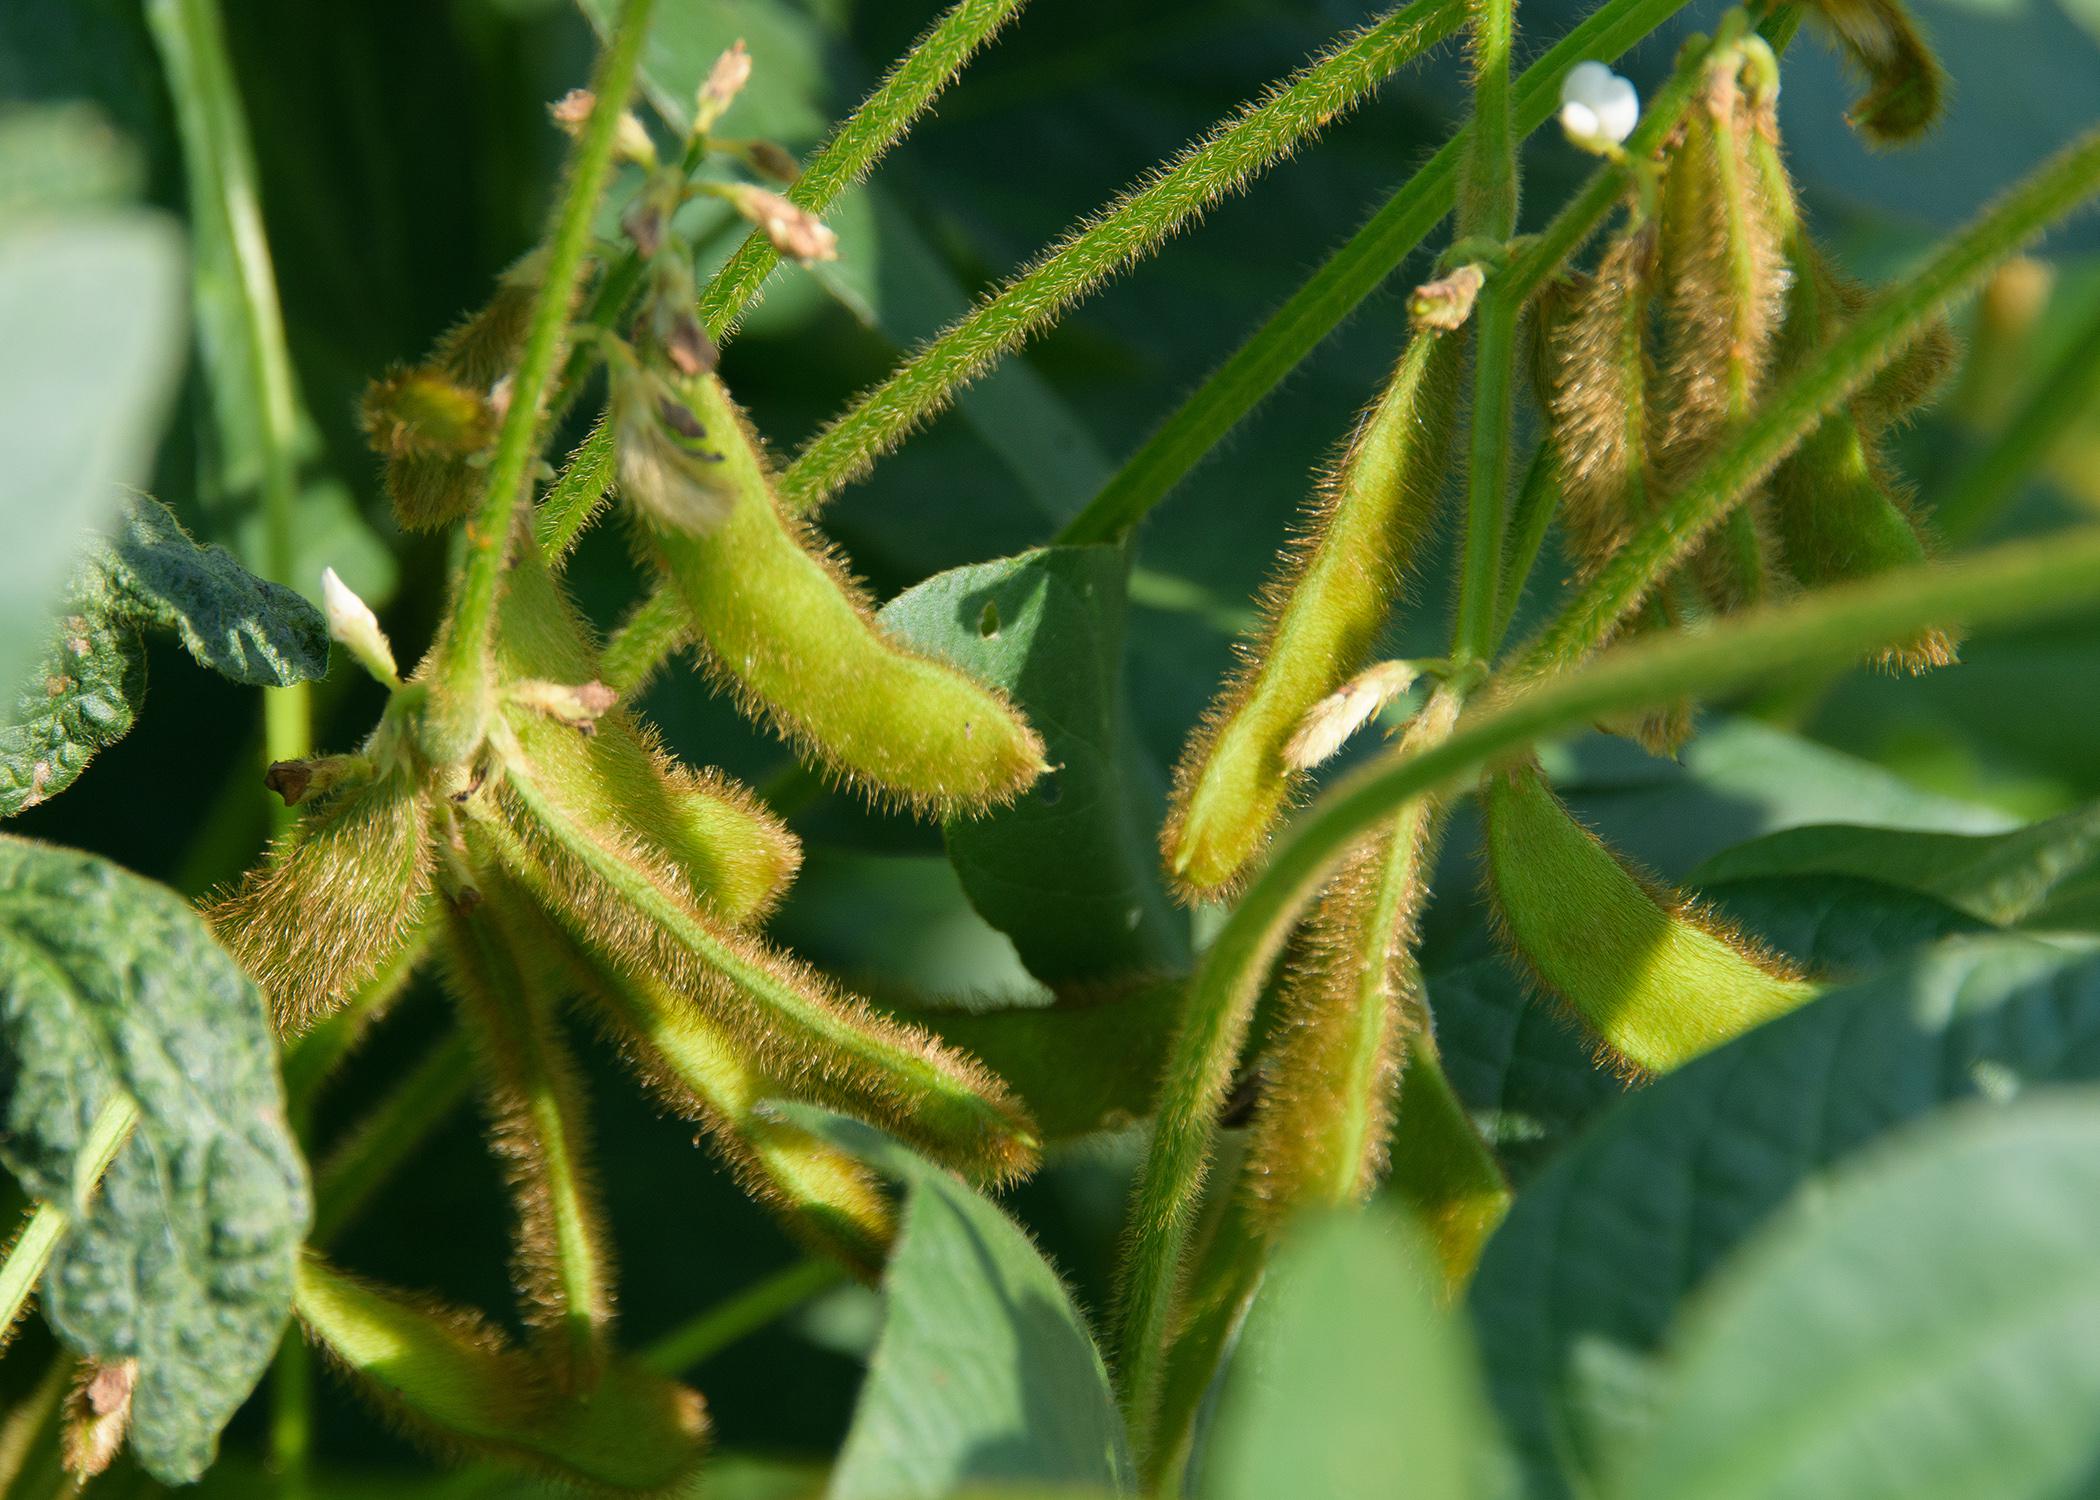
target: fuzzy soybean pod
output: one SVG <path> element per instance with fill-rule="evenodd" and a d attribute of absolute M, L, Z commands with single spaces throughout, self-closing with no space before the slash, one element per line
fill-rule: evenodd
<path fill-rule="evenodd" d="M 1767 106 L 1754 109 L 1744 96 L 1738 56 L 1731 51 L 1712 62 L 1666 165 L 1661 210 L 1663 378 L 1657 455 L 1660 478 L 1672 490 L 1689 478 L 1729 434 L 1749 418 L 1768 377 L 1783 308 L 1785 269 L 1779 222 L 1750 156 L 1752 135 L 1776 128 Z M 1759 496 L 1738 508 L 1696 555 L 1692 565 L 1712 606 L 1727 612 L 1761 602 L 1778 588 L 1775 551 Z"/>
<path fill-rule="evenodd" d="M 457 999 L 475 1053 L 495 1153 L 505 1170 L 516 1211 L 515 1273 L 537 1344 L 561 1389 L 582 1394 L 591 1391 L 603 1370 L 612 1318 L 613 1265 L 597 1184 L 592 1173 L 584 1100 L 574 1064 L 559 1031 L 549 971 L 529 961 L 520 925 L 493 879 L 478 877 L 479 900 L 447 910 L 442 950 L 447 987 Z"/>
<path fill-rule="evenodd" d="M 1547 992 L 1557 996 L 1596 1037 L 1604 1054 L 1634 1073 L 1662 1073 L 1813 998 L 1819 989 L 1786 962 L 1760 948 L 1688 900 L 1641 877 L 1573 817 L 1532 765 L 1489 772 L 1481 784 L 1487 883 L 1502 938 Z"/>
<path fill-rule="evenodd" d="M 1242 880 L 1305 776 L 1290 766 L 1285 752 L 1309 711 L 1363 669 L 1392 610 L 1405 570 L 1433 524 L 1460 384 L 1463 333 L 1416 330 L 1384 392 L 1359 423 L 1354 437 L 1322 485 L 1281 570 L 1262 591 L 1260 631 L 1239 647 L 1240 661 L 1182 753 L 1161 844 L 1165 864 L 1181 895 L 1192 900 L 1224 897 Z"/>
<path fill-rule="evenodd" d="M 429 911 L 434 863 L 430 837 L 431 805 L 404 757 L 388 746 L 391 731 L 383 726 L 370 761 L 363 760 L 326 791 L 304 802 L 300 821 L 261 864 L 211 903 L 205 913 L 218 938 L 264 991 L 280 1035 L 295 1036 L 345 1003 L 410 944 Z"/>
<path fill-rule="evenodd" d="M 774 909 L 798 870 L 802 852 L 794 834 L 744 787 L 711 770 L 699 771 L 677 765 L 662 752 L 650 728 L 616 707 L 586 723 L 587 733 L 548 710 L 544 698 L 516 687 L 504 720 L 523 752 L 549 779 L 565 786 L 588 821 L 622 823 L 676 865 L 694 896 L 717 918 L 735 927 L 756 924 Z M 526 548 L 511 571 L 499 621 L 498 650 L 505 679 L 514 684 L 573 686 L 593 682 L 597 661 L 583 624 L 545 564 Z"/>
<path fill-rule="evenodd" d="M 538 1362 L 511 1344 L 477 1315 L 350 1277 L 310 1254 L 297 1266 L 293 1308 L 307 1334 L 386 1415 L 441 1454 L 485 1457 L 525 1467 L 591 1491 L 661 1494 L 688 1477 L 701 1457 L 706 1431 L 705 1407 L 698 1393 L 625 1360 L 609 1363 L 590 1401 L 575 1400 L 549 1384 Z"/>
<path fill-rule="evenodd" d="M 1418 798 L 1383 829 L 1354 848 L 1318 899 L 1299 944 L 1299 959 L 1283 984 L 1277 1037 L 1271 1048 L 1248 1147 L 1247 1170 L 1259 1225 L 1272 1234 L 1294 1211 L 1351 1205 L 1366 1199 L 1384 1173 L 1396 1101 L 1411 1039 L 1427 1022 L 1411 958 L 1443 818 L 1439 804 Z M 1456 718 L 1457 696 L 1440 689 L 1420 711 L 1403 739 L 1404 749 L 1440 741 Z"/>
<path fill-rule="evenodd" d="M 765 1107 L 768 1100 L 786 1093 L 750 1061 L 738 1037 L 656 976 L 629 971 L 552 931 L 604 1026 L 650 1089 L 675 1114 L 701 1125 L 746 1192 L 776 1214 L 799 1241 L 871 1280 L 879 1274 L 895 1232 L 895 1214 L 876 1177 L 860 1161 Z"/>
<path fill-rule="evenodd" d="M 627 972 L 654 977 L 701 1008 L 784 1093 L 867 1119 L 918 1146 L 931 1157 L 983 1179 L 1008 1180 L 1033 1166 L 1040 1143 L 1034 1124 L 1001 1083 L 981 1066 L 918 1029 L 881 1016 L 857 998 L 840 993 L 816 972 L 711 916 L 687 895 L 676 869 L 622 820 L 592 821 L 588 800 L 529 760 L 513 742 L 500 746 L 497 771 L 470 804 L 478 835 L 491 839 L 505 868 L 572 937 Z"/>
<path fill-rule="evenodd" d="M 710 460 L 705 478 L 725 503 L 713 524 L 686 527 L 666 520 L 694 507 L 647 503 L 634 481 L 666 467 L 653 464 L 631 473 L 623 451 L 623 482 L 646 539 L 691 616 L 710 671 L 737 699 L 840 781 L 927 814 L 967 813 L 1010 802 L 1046 769 L 1042 741 L 999 691 L 893 638 L 876 622 L 866 595 L 812 528 L 783 510 L 758 439 L 720 381 L 709 373 L 677 382 L 676 432 L 692 457 Z"/>

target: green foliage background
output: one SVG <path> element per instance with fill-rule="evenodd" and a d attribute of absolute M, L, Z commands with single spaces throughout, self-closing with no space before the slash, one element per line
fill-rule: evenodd
<path fill-rule="evenodd" d="M 299 539 L 308 589 L 330 562 L 374 604 L 412 655 L 425 641 L 442 600 L 443 544 L 402 540 L 389 520 L 354 418 L 364 382 L 485 297 L 492 276 L 533 242 L 564 144 L 543 104 L 583 80 L 595 39 L 563 0 L 371 0 L 349 6 L 227 0 L 232 53 L 248 111 L 291 350 L 312 427 L 298 476 L 310 522 Z M 1262 84 L 1323 45 L 1365 9 L 1339 0 L 1040 0 L 941 103 L 868 188 L 832 214 L 844 259 L 824 275 L 786 271 L 728 352 L 723 372 L 768 437 L 790 448 L 968 299 Z M 1466 102 L 1453 47 L 1366 106 L 973 389 L 956 409 L 850 489 L 826 527 L 885 599 L 945 570 L 1042 543 L 1305 273 L 1449 133 Z M 1680 767 L 1647 759 L 1619 741 L 1582 739 L 1557 751 L 1556 782 L 1617 846 L 1672 878 L 1776 828 L 1843 822 L 1991 833 L 2100 797 L 2100 625 L 2092 620 L 1979 641 L 1958 668 L 1917 682 L 1857 673 L 1749 703 L 1713 723 Z M 1128 742 L 1092 743 L 1070 776 L 1099 775 L 1130 803 L 1139 857 L 1157 823 L 1165 772 L 1226 664 L 1226 648 L 1306 489 L 1306 479 L 1382 380 L 1426 255 L 1397 276 L 1182 486 L 1143 530 L 1127 608 Z M 2100 99 L 2100 13 L 2088 0 L 1928 0 L 1918 8 L 1954 71 L 1949 119 L 1917 149 L 1871 155 L 1840 122 L 1850 94 L 1828 52 L 1798 45 L 1786 62 L 1786 143 L 1819 233 L 1873 281 L 1964 219 L 2091 118 Z M 676 668 L 653 686 L 646 712 L 681 754 L 779 794 L 809 845 L 809 863 L 771 931 L 813 961 L 872 993 L 1016 998 L 1037 988 L 1006 938 L 972 910 L 937 829 L 871 813 L 800 778 L 780 748 Z M 10 832 L 96 851 L 193 897 L 233 878 L 267 833 L 254 694 L 150 640 L 151 707 L 80 788 L 8 825 Z M 1422 955 L 1454 1083 L 1540 1198 L 1524 1200 L 1482 1274 L 1490 1296 L 1555 1192 L 1582 1170 L 1610 1171 L 1615 1137 L 1591 1136 L 1580 1155 L 1551 1159 L 1621 1092 L 1528 1000 L 1484 937 L 1463 819 L 1439 882 Z M 581 1039 L 615 1235 L 624 1321 L 661 1330 L 789 1265 L 796 1253 L 677 1122 L 659 1119 L 597 1044 Z M 696 0 L 669 8 L 698 57 L 742 34 L 758 68 L 738 126 L 805 150 L 935 12 L 930 2 Z M 697 1370 L 721 1449 L 823 1459 L 839 1449 L 878 1323 L 876 1295 L 837 1287 Z M 133 0 L 18 0 L 0 10 L 0 102 L 92 100 L 137 149 L 148 198 L 180 214 L 182 155 L 149 34 Z M 343 1263 L 487 1309 L 507 1307 L 506 1205 L 470 1108 L 423 1149 L 342 1240 Z M 1882 870 L 1734 875 L 1713 892 L 1731 913 L 1802 955 L 1863 969 L 1983 923 L 1960 904 L 1900 891 Z M 1010 1202 L 1098 1321 L 1132 1156 L 1120 1139 L 1055 1160 Z M 216 453 L 208 401 L 193 365 L 151 486 L 199 537 L 253 557 L 252 499 Z M 442 1012 L 432 996 L 412 997 L 322 1101 L 310 1139 L 324 1144 L 421 1054 Z M 1997 526 L 2030 531 L 2100 506 L 2100 415 Z M 426 1470 L 420 1457 L 346 1399 L 323 1398 L 316 1452 L 326 1474 Z M 1958 387 L 1902 441 L 1912 474 L 1945 474 L 1977 443 L 2006 391 Z M 634 576 L 616 527 L 585 541 L 569 576 L 601 624 L 633 598 Z M 2100 300 L 2100 222 L 2089 217 L 2051 236 L 2067 315 Z M 1560 202 L 1590 162 L 1545 132 L 1525 152 L 1527 226 Z M 381 703 L 354 672 L 317 686 L 318 743 L 334 749 L 361 735 Z M 1446 616 L 1440 558 L 1421 567 L 1408 654 L 1439 650 Z M 202 1493 L 235 1493 L 257 1472 L 260 1402 L 230 1432 L 226 1466 Z M 1650 86 L 1679 38 L 1713 18 L 1695 6 L 1634 54 L 1626 72 Z M 1508 1306 L 1484 1313 L 1483 1354 L 1492 1381 L 1523 1359 Z M 32 1326 L 0 1370 L 1 1407 L 41 1369 L 46 1335 Z M 1697 1087 L 1704 1063 L 1614 1117 L 1621 1137 Z M 1559 0 L 1533 0 L 1520 17 L 1534 48 L 1580 15 Z M 1139 936 L 1159 953 L 1185 953 L 1188 919 L 1161 906 Z M 1754 1041 L 1809 1049 L 1811 1028 L 1836 1024 L 1826 1004 Z M 1103 705 L 1102 739 L 1119 737 L 1122 703 Z"/>

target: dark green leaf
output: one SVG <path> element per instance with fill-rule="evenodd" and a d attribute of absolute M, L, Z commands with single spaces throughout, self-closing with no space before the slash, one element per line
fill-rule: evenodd
<path fill-rule="evenodd" d="M 1111 548 L 1048 548 L 1005 560 L 950 570 L 904 593 L 882 610 L 881 621 L 900 635 L 1008 691 L 1044 738 L 1053 769 L 1013 807 L 982 818 L 951 820 L 944 829 L 949 851 L 972 902 L 992 924 L 1008 933 L 1033 974 L 1054 986 L 1182 965 L 1187 957 L 1182 929 L 1158 881 L 1153 799 L 1136 774 L 1137 752 L 1129 731 L 1121 666 L 1125 612 L 1121 552 Z"/>
<path fill-rule="evenodd" d="M 139 1361 L 130 1438 L 142 1464 L 164 1482 L 188 1482 L 212 1460 L 220 1430 L 263 1373 L 289 1316 L 294 1259 L 311 1215 L 305 1168 L 285 1124 L 275 1045 L 258 992 L 179 897 L 97 858 L 0 835 L 0 1050 L 11 1062 L 0 1084 L 0 1156 L 31 1193 L 79 1210 L 45 1275 L 44 1308 L 55 1329 L 83 1355 Z M 138 1122 L 97 1188 L 74 1174 L 91 1122 L 114 1100 L 130 1100 Z"/>
<path fill-rule="evenodd" d="M 2012 935 L 1948 938 L 1884 976 L 1834 992 L 1627 1096 L 1528 1184 L 1486 1252 L 1471 1300 L 1491 1385 L 1523 1460 L 1531 1494 L 1559 1497 L 1602 1471 L 1619 1436 L 1644 1425 L 1652 1392 L 1648 1362 L 1685 1295 L 1772 1212 L 1892 1126 L 1965 1096 L 2005 1097 L 2033 1083 L 2100 1077 L 2100 953 Z"/>
<path fill-rule="evenodd" d="M 1727 850 L 1706 861 L 1694 878 L 1701 881 L 1812 874 L 1854 876 L 1928 894 L 1985 922 L 2003 926 L 2018 922 L 2045 901 L 2063 880 L 2087 870 L 2100 856 L 2100 802 L 2003 834 L 1965 834 L 1823 825 L 1784 830 Z"/>
<path fill-rule="evenodd" d="M 0 817 L 10 816 L 66 790 L 97 752 L 121 739 L 135 719 L 146 683 L 141 627 L 168 628 L 199 662 L 244 685 L 282 686 L 324 675 L 328 661 L 327 625 L 319 611 L 292 590 L 248 574 L 222 547 L 199 548 L 160 502 L 136 494 L 126 497 L 111 538 L 90 544 L 44 657 L 16 695 L 8 717 L 0 722 Z"/>
<path fill-rule="evenodd" d="M 1128 1494 L 1132 1476 L 1122 1426 L 1099 1353 L 1065 1286 L 1022 1229 L 980 1194 L 864 1126 L 800 1108 L 792 1113 L 909 1185 L 902 1229 L 884 1278 L 885 1324 L 829 1489 L 830 1500 L 936 1500 L 971 1484 L 1091 1486 Z"/>
<path fill-rule="evenodd" d="M 2100 1099 L 2087 1090 L 2019 1103 L 1999 1113 L 1973 1109 L 1914 1131 L 1837 1175 L 1817 1201 L 1792 1205 L 1721 1273 L 1678 1335 L 1652 1432 L 1615 1492 L 1632 1500 L 1960 1500 L 2033 1500 L 2089 1491 L 2100 1454 L 2100 1149 Z"/>

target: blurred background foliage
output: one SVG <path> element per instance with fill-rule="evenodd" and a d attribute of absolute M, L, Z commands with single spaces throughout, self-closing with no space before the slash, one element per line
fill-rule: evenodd
<path fill-rule="evenodd" d="M 357 395 L 388 362 L 418 355 L 537 237 L 563 145 L 543 106 L 583 79 L 594 45 L 589 18 L 565 0 L 364 0 L 352 6 L 225 0 L 302 404 L 300 587 L 329 562 L 378 606 L 404 653 L 420 650 L 440 607 L 445 544 L 395 532 L 356 424 Z M 725 356 L 723 373 L 773 443 L 789 449 L 980 290 L 1369 10 L 1340 0 L 1038 0 L 886 164 L 832 214 L 844 257 L 834 269 L 783 271 Z M 1009 362 L 828 511 L 825 526 L 883 597 L 941 570 L 1041 544 L 1215 365 L 1454 128 L 1466 98 L 1450 46 Z M 2100 796 L 2100 626 L 2091 620 L 1981 642 L 1958 669 L 1913 682 L 1860 672 L 1728 707 L 1678 766 L 1593 738 L 1562 750 L 1556 776 L 1573 804 L 1621 847 L 1675 877 L 1722 848 L 1778 827 L 1834 820 L 1987 831 Z M 1816 230 L 1860 278 L 1885 277 L 2092 119 L 2100 93 L 2100 2 L 2088 0 L 1919 0 L 1955 84 L 1948 120 L 1919 148 L 1877 156 L 1841 123 L 1851 92 L 1831 55 L 1805 39 L 1786 58 L 1782 127 Z M 1226 664 L 1228 645 L 1308 483 L 1389 368 L 1421 252 L 1157 510 L 1138 541 L 1126 665 L 1151 796 Z M 792 795 L 810 863 L 773 931 L 819 964 L 872 990 L 1015 998 L 1032 986 L 1009 943 L 971 911 L 934 832 L 798 781 L 782 749 L 677 668 L 644 702 L 680 754 Z M 257 700 L 154 643 L 150 709 L 78 792 L 19 818 L 14 831 L 98 851 L 194 896 L 238 873 L 266 837 Z M 592 1095 L 629 1327 L 660 1331 L 793 1260 L 777 1229 L 594 1049 Z M 1455 1084 L 1495 1125 L 1513 1171 L 1618 1090 L 1519 990 L 1481 935 L 1464 824 L 1452 842 L 1423 954 Z M 806 152 L 927 23 L 934 0 L 687 0 L 667 8 L 657 44 L 703 59 L 743 35 L 757 70 L 735 124 Z M 92 104 L 117 131 L 150 200 L 182 214 L 184 164 L 139 0 L 10 0 L 0 7 L 0 106 Z M 874 1293 L 843 1287 L 698 1369 L 725 1451 L 818 1456 L 836 1449 L 879 1316 Z M 504 1196 L 470 1111 L 460 1111 L 340 1244 L 345 1265 L 491 1309 L 507 1306 Z M 2088 216 L 2050 238 L 2047 276 L 2001 287 L 1969 370 L 1901 445 L 1927 505 L 2047 360 L 2054 314 L 2100 300 L 2100 221 Z M 1131 1156 L 1129 1142 L 1107 1142 L 1055 1161 L 1013 1204 L 1098 1315 Z M 197 533 L 255 559 L 254 480 L 225 449 L 194 364 L 153 485 Z M 2091 415 L 1984 534 L 2041 529 L 2100 508 L 2100 414 Z M 311 1139 L 322 1146 L 422 1053 L 442 1009 L 415 996 L 322 1101 Z M 346 1400 L 326 1399 L 316 1452 L 324 1465 L 376 1472 L 423 1464 Z M 590 534 L 569 575 L 594 618 L 617 621 L 638 587 L 617 526 Z M 1525 152 L 1526 225 L 1541 223 L 1589 164 L 1546 131 Z M 374 720 L 378 690 L 341 671 L 317 690 L 317 743 L 346 749 Z M 1421 567 L 1401 649 L 1432 654 L 1443 630 L 1442 559 Z M 1715 7 L 1695 5 L 1621 66 L 1645 91 Z M 212 1494 L 254 1475 L 264 1419 L 257 1402 L 235 1428 Z M 1571 0 L 1527 0 L 1519 19 L 1531 55 L 1582 14 Z M 42 1365 L 36 1329 L 0 1371 L 0 1405 Z M 1754 881 L 1731 908 L 1762 926 Z"/>

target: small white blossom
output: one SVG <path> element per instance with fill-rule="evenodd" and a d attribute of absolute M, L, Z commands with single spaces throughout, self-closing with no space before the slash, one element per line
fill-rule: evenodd
<path fill-rule="evenodd" d="M 1639 118 L 1639 98 L 1632 84 L 1602 63 L 1587 60 L 1571 69 L 1562 81 L 1560 120 L 1566 134 L 1578 145 L 1622 144 L 1632 132 Z"/>
<path fill-rule="evenodd" d="M 400 679 L 391 645 L 371 609 L 330 567 L 323 570 L 322 583 L 325 612 L 331 637 L 345 647 L 377 680 L 390 687 L 399 687 Z"/>

